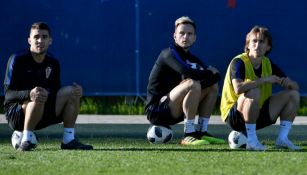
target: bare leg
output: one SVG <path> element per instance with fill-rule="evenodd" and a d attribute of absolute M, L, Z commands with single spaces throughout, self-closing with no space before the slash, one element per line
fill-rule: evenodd
<path fill-rule="evenodd" d="M 64 127 L 67 128 L 73 128 L 75 124 L 79 112 L 80 104 L 80 98 L 78 97 L 76 97 L 71 94 L 72 88 L 73 87 L 67 86 L 69 87 L 64 87 L 61 89 L 59 91 L 57 95 L 56 104 L 56 114 L 57 116 L 61 115 L 63 118 Z"/>
<path fill-rule="evenodd" d="M 247 142 L 246 149 L 250 150 L 263 151 L 267 149 L 259 142 L 259 141 L 256 134 L 256 122 L 259 116 L 260 108 L 259 110 L 260 90 L 261 89 L 255 88 L 241 95 L 240 96 L 237 102 L 237 110 L 241 112 L 243 115 L 245 123 L 247 134 Z"/>
<path fill-rule="evenodd" d="M 23 105 L 24 113 L 25 113 L 24 130 L 33 131 L 41 119 L 44 111 L 44 103 L 28 102 Z"/>
<path fill-rule="evenodd" d="M 185 116 L 184 126 L 184 130 L 185 136 L 189 136 L 196 132 L 195 131 L 195 115 L 196 115 L 201 93 L 201 87 L 199 82 L 191 79 L 188 79 L 184 80 L 170 92 L 169 96 L 170 98 L 169 106 L 173 117 L 179 117 L 183 115 Z"/>
<path fill-rule="evenodd" d="M 284 90 L 286 91 L 282 91 L 271 97 L 270 102 L 269 109 L 270 115 L 272 120 L 276 120 L 278 116 L 280 116 L 280 120 L 293 121 L 296 116 L 296 113 L 299 107 L 300 101 L 300 99 L 299 92 L 294 90 Z"/>
<path fill-rule="evenodd" d="M 201 99 L 198 110 L 199 114 L 198 123 L 197 129 L 196 129 L 199 133 L 202 140 L 205 140 L 213 144 L 220 144 L 225 143 L 225 140 L 220 138 L 215 137 L 208 133 L 208 128 L 210 117 L 212 113 L 216 103 L 218 92 L 218 85 L 217 83 L 207 88 L 203 89 L 201 95 Z"/>
<path fill-rule="evenodd" d="M 169 104 L 171 111 L 173 117 L 180 117 L 184 112 L 185 117 L 188 119 L 194 119 L 197 112 L 197 110 L 200 98 L 201 90 L 200 84 L 198 82 L 191 79 L 186 79 L 172 90 L 169 95 L 170 97 L 170 102 Z"/>
<path fill-rule="evenodd" d="M 218 92 L 218 84 L 215 84 L 211 86 L 202 90 L 201 93 L 201 100 L 199 105 L 198 110 L 200 116 L 209 116 L 211 115 L 216 103 Z"/>
<path fill-rule="evenodd" d="M 275 143 L 277 148 L 285 148 L 295 150 L 299 150 L 300 148 L 292 143 L 288 138 L 288 135 L 291 129 L 293 120 L 294 120 L 296 116 L 296 112 L 299 107 L 300 98 L 299 93 L 298 91 L 292 90 L 286 90 L 280 92 L 274 96 L 270 99 L 270 104 L 269 108 L 270 114 L 272 120 L 276 120 L 279 115 L 280 117 L 280 129 L 278 137 Z"/>
<path fill-rule="evenodd" d="M 260 90 L 258 89 L 253 89 L 241 95 L 240 96 L 237 102 L 237 110 L 241 112 L 243 115 L 245 122 L 246 123 L 255 124 L 258 118 L 259 114 L 259 108 Z"/>

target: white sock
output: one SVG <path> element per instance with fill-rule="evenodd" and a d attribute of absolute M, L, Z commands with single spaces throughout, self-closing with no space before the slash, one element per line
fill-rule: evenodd
<path fill-rule="evenodd" d="M 74 128 L 64 128 L 63 139 L 63 143 L 66 144 L 73 140 L 74 140 Z"/>
<path fill-rule="evenodd" d="M 34 134 L 33 131 L 25 130 L 23 132 L 23 136 L 21 142 L 30 141 L 31 141 Z"/>
<path fill-rule="evenodd" d="M 200 116 L 198 121 L 199 129 L 198 131 L 205 132 L 207 132 L 208 128 L 209 121 L 210 119 L 210 115 L 209 117 L 207 116 Z"/>
<path fill-rule="evenodd" d="M 257 141 L 258 143 L 258 139 L 256 133 L 256 124 L 248 124 L 246 123 L 245 125 L 247 133 L 247 141 L 250 143 L 255 143 Z"/>
<path fill-rule="evenodd" d="M 185 119 L 184 122 L 184 132 L 186 133 L 190 133 L 195 132 L 195 127 L 194 123 L 195 119 L 190 119 L 192 120 Z"/>
<path fill-rule="evenodd" d="M 288 135 L 290 131 L 292 126 L 292 122 L 283 120 L 281 120 L 280 123 L 280 129 L 278 138 L 282 140 L 288 139 Z"/>

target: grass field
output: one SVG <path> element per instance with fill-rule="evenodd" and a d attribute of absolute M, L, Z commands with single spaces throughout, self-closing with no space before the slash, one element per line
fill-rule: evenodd
<path fill-rule="evenodd" d="M 278 132 L 278 126 L 271 126 L 258 132 L 259 137 L 269 149 L 265 152 L 253 152 L 242 150 L 229 150 L 228 144 L 201 146 L 183 146 L 178 144 L 181 136 L 182 129 L 182 125 L 177 125 L 173 127 L 174 133 L 174 138 L 169 144 L 159 145 L 150 145 L 145 138 L 146 132 L 148 125 L 144 124 L 137 125 L 119 124 L 80 124 L 76 126 L 78 136 L 81 141 L 92 144 L 95 149 L 91 151 L 63 151 L 59 149 L 60 141 L 62 133 L 62 125 L 56 125 L 42 130 L 38 132 L 39 139 L 39 146 L 35 151 L 27 152 L 19 152 L 14 150 L 10 144 L 10 137 L 12 132 L 6 124 L 0 124 L 0 174 L 10 175 L 11 174 L 29 174 L 33 175 L 52 174 L 74 175 L 85 174 L 93 175 L 98 174 L 113 174 L 117 175 L 126 174 L 132 175 L 161 174 L 187 175 L 204 174 L 267 174 L 272 175 L 276 174 L 280 175 L 285 174 L 306 174 L 307 170 L 306 161 L 307 163 L 307 143 L 306 126 L 294 126 L 290 136 L 296 143 L 303 147 L 303 151 L 297 152 L 273 149 L 274 139 Z M 230 130 L 225 125 L 212 125 L 208 128 L 215 135 L 226 139 Z"/>

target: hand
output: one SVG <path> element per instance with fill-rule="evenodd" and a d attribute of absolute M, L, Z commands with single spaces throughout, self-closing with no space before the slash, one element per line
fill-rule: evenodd
<path fill-rule="evenodd" d="M 72 88 L 71 94 L 76 97 L 80 97 L 78 98 L 82 97 L 83 93 L 83 89 L 82 88 L 79 84 L 75 83 L 73 83 Z"/>
<path fill-rule="evenodd" d="M 217 69 L 214 67 L 210 65 L 211 66 L 208 66 L 207 70 L 209 70 L 214 74 L 219 73 L 218 69 Z"/>
<path fill-rule="evenodd" d="M 283 79 L 275 75 L 271 75 L 273 76 L 264 77 L 263 80 L 265 83 L 271 83 L 274 84 L 272 83 L 280 84 L 282 80 Z"/>
<path fill-rule="evenodd" d="M 299 88 L 298 84 L 294 81 L 287 77 L 285 78 L 281 78 L 280 86 L 281 84 L 281 86 L 286 88 L 289 89 L 299 90 Z"/>
<path fill-rule="evenodd" d="M 30 100 L 37 103 L 45 103 L 47 101 L 48 97 L 48 91 L 45 89 L 41 87 L 37 87 L 33 88 L 30 92 Z"/>

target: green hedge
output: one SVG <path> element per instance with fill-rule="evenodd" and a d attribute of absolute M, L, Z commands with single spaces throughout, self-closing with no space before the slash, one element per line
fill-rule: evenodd
<path fill-rule="evenodd" d="M 80 113 L 83 114 L 109 114 L 132 115 L 141 115 L 145 114 L 144 108 L 145 106 L 145 101 L 143 101 L 144 97 L 140 98 L 134 97 L 114 97 L 105 96 L 101 97 L 85 97 L 81 98 L 81 104 Z M 301 100 L 300 107 L 298 111 L 298 115 L 301 116 L 307 116 L 307 97 L 302 97 Z M 219 104 L 220 106 L 220 99 L 218 99 L 215 107 L 213 113 L 213 115 L 220 115 Z M 4 98 L 2 95 L 0 98 L 0 113 L 3 113 L 3 104 Z"/>

